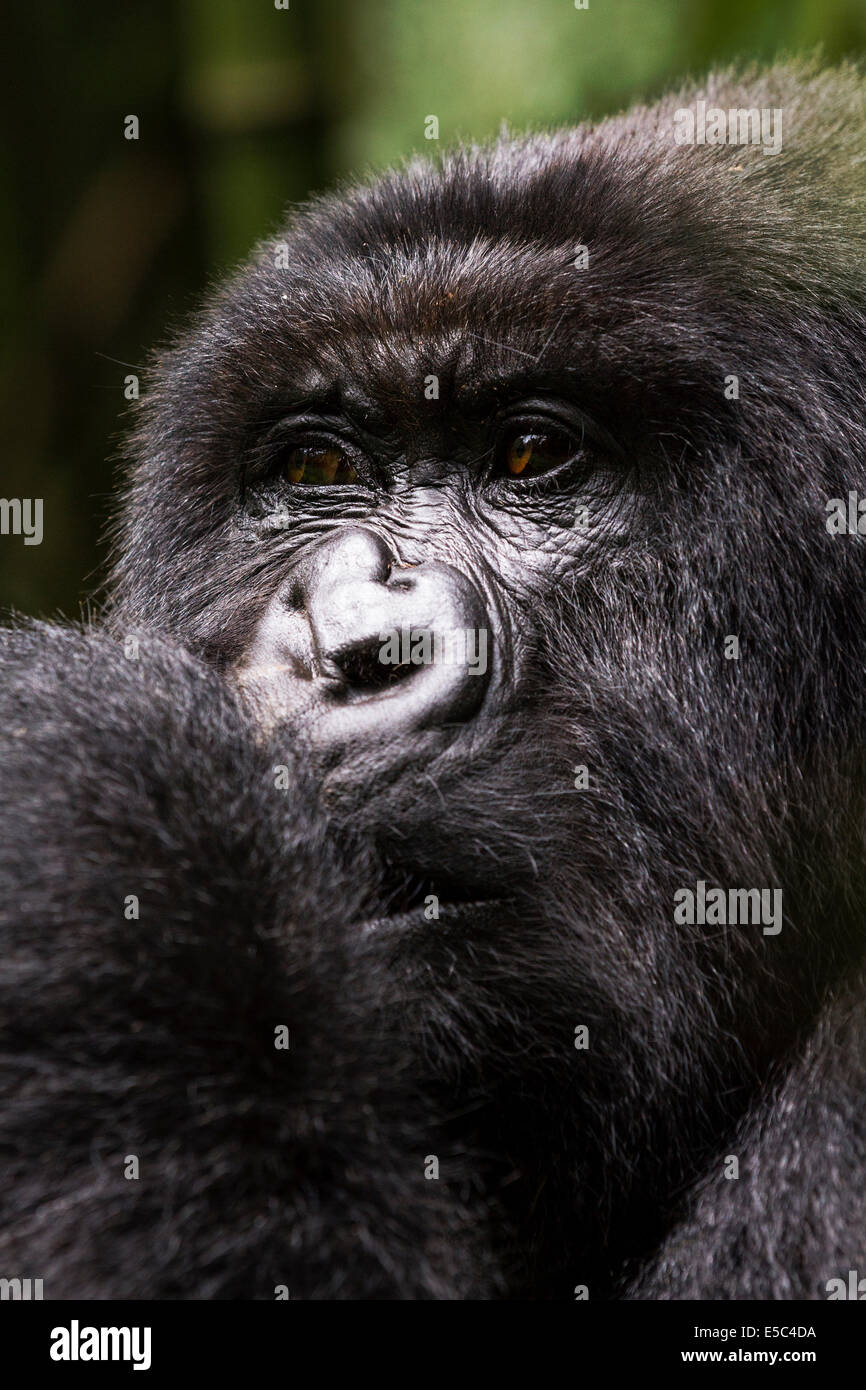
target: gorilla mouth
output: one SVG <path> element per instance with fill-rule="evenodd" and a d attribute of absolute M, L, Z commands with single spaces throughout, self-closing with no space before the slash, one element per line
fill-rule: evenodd
<path fill-rule="evenodd" d="M 362 935 L 388 933 L 403 933 L 413 930 L 447 929 L 454 928 L 464 930 L 468 927 L 476 928 L 483 923 L 500 922 L 507 900 L 498 898 L 476 898 L 463 900 L 449 899 L 437 899 L 436 916 L 427 916 L 428 910 L 424 903 L 407 908 L 403 907 L 363 921 L 358 925 Z"/>
<path fill-rule="evenodd" d="M 505 897 L 486 894 L 477 881 L 463 883 L 453 876 L 434 884 L 430 878 L 419 874 L 408 880 L 404 879 L 396 890 L 386 894 L 381 911 L 359 924 L 363 933 L 385 930 L 406 931 L 414 928 L 428 930 L 440 927 L 465 927 L 497 913 L 500 919 L 507 902 Z"/>

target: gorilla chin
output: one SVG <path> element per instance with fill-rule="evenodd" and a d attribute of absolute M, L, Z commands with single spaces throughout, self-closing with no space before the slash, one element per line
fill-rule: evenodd
<path fill-rule="evenodd" d="M 861 1260 L 866 1219 L 866 929 L 860 891 L 866 842 L 866 635 L 862 538 L 829 533 L 827 499 L 866 495 L 864 81 L 857 68 L 807 65 L 726 74 L 600 124 L 455 151 L 294 211 L 284 230 L 209 299 L 187 335 L 155 363 L 132 442 L 105 623 L 98 629 L 28 625 L 0 643 L 0 756 L 7 777 L 0 854 L 0 1055 L 13 1098 L 0 1117 L 0 1149 L 10 1160 L 0 1199 L 0 1269 L 38 1269 L 50 1297 L 266 1297 L 289 1285 L 294 1298 L 821 1298 Z M 723 111 L 783 111 L 771 160 L 758 143 L 682 144 L 680 113 L 702 101 Z M 757 918 L 712 920 L 706 902 L 763 902 L 780 905 L 768 935 Z M 142 1155 L 140 1183 L 122 1182 L 121 1155 Z M 676 912 L 699 884 L 701 911 Z"/>

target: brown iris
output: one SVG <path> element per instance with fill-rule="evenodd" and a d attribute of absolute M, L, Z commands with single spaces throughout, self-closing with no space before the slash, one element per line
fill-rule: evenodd
<path fill-rule="evenodd" d="M 313 486 L 336 485 L 355 482 L 357 478 L 356 469 L 347 456 L 339 449 L 302 446 L 291 449 L 287 454 L 285 467 L 288 480 L 293 483 L 302 483 Z"/>
<path fill-rule="evenodd" d="M 529 432 L 517 434 L 506 440 L 503 456 L 503 472 L 512 477 L 534 477 L 550 472 L 566 463 L 575 454 L 575 444 L 567 435 L 555 431 L 547 432 Z"/>

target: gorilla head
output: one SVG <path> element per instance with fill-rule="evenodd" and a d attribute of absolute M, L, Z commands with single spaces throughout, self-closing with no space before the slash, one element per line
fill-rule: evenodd
<path fill-rule="evenodd" d="M 850 869 L 861 842 L 860 750 L 864 721 L 861 539 L 827 533 L 826 501 L 866 493 L 864 195 L 853 175 L 864 135 L 862 85 L 856 72 L 776 71 L 685 93 L 603 124 L 465 150 L 310 205 L 209 303 L 191 336 L 159 360 L 136 438 L 133 475 L 118 533 L 113 625 L 153 624 L 232 675 L 276 754 L 303 749 L 315 768 L 332 835 L 361 831 L 381 855 L 381 881 L 370 893 L 368 948 L 387 960 L 386 989 L 428 1082 L 454 1099 L 521 1234 L 527 1288 L 608 1287 L 662 1235 L 682 1191 L 729 1142 L 735 1126 L 861 947 Z M 673 115 L 700 99 L 717 108 L 782 109 L 782 151 L 751 144 L 677 145 Z M 677 921 L 675 893 L 781 889 L 785 926 L 698 912 Z"/>

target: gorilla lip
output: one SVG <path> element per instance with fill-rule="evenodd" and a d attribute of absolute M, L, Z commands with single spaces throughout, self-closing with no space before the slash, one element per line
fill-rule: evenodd
<path fill-rule="evenodd" d="M 366 920 L 358 925 L 363 936 L 389 932 L 397 934 L 420 929 L 428 931 L 432 928 L 463 928 L 477 925 L 481 917 L 494 912 L 500 912 L 507 900 L 499 899 L 448 900 L 439 898 L 437 903 L 436 916 L 426 917 L 423 903 L 413 908 L 385 914 Z"/>

